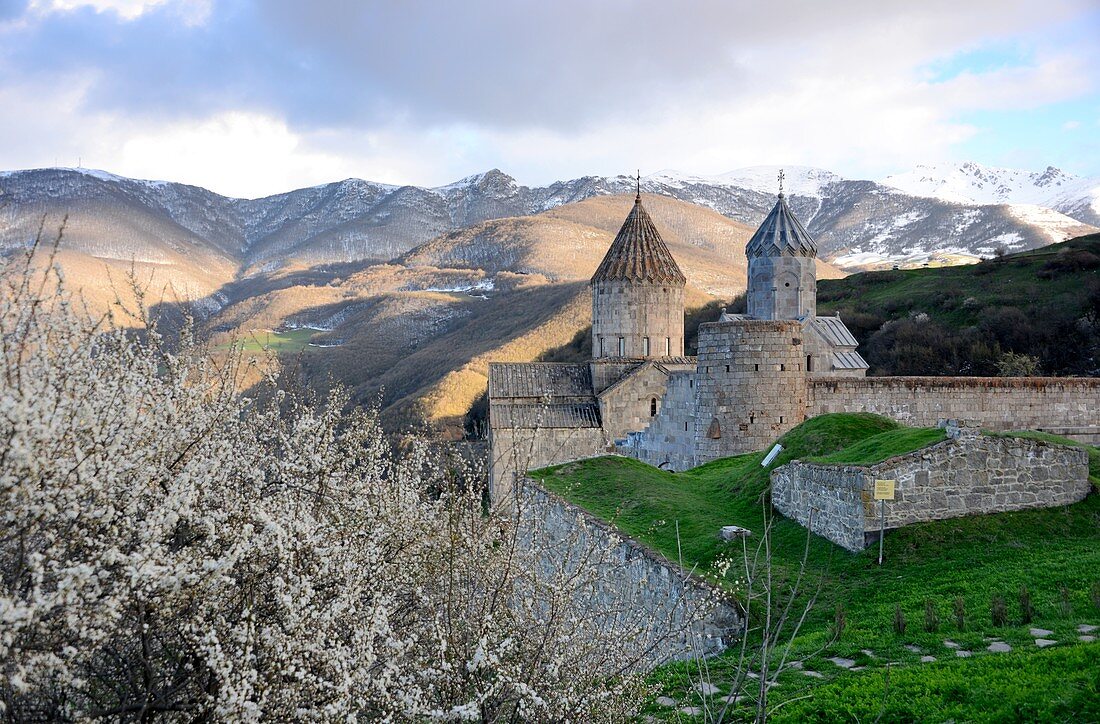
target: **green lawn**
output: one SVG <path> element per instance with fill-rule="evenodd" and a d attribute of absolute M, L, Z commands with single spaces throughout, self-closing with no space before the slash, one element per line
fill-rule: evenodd
<path fill-rule="evenodd" d="M 957 718 L 955 698 L 970 708 L 987 699 L 991 712 L 1026 711 L 1041 697 L 1043 665 L 1029 658 L 1039 654 L 1028 627 L 1048 628 L 1066 651 L 1087 651 L 1093 692 L 1100 672 L 1100 646 L 1077 643 L 1075 625 L 1100 623 L 1100 613 L 1089 592 L 1100 583 L 1100 496 L 1093 494 L 1081 503 L 1067 507 L 956 519 L 907 527 L 887 534 L 884 566 L 878 567 L 876 548 L 854 555 L 816 536 L 810 536 L 808 562 L 812 582 L 821 581 L 821 594 L 791 651 L 807 669 L 821 671 L 820 680 L 795 671 L 786 672 L 768 697 L 779 718 L 833 720 L 849 697 L 861 720 L 873 720 L 878 710 L 868 716 L 857 681 L 879 682 L 887 662 L 911 684 L 891 686 L 889 721 L 916 721 L 927 711 L 933 721 Z M 769 473 L 759 466 L 764 452 L 723 459 L 684 473 L 668 473 L 627 458 L 603 457 L 533 472 L 546 486 L 614 524 L 633 537 L 702 574 L 715 576 L 715 561 L 724 555 L 741 559 L 741 543 L 722 542 L 716 534 L 722 525 L 736 524 L 761 532 Z M 905 429 L 882 417 L 864 415 L 823 415 L 800 426 L 780 439 L 785 448 L 768 470 L 793 459 L 869 464 L 942 440 L 940 430 Z M 774 577 L 793 580 L 807 539 L 804 528 L 779 517 L 773 530 Z M 660 668 L 652 678 L 660 693 L 687 704 L 703 704 L 690 688 L 700 677 L 694 665 L 676 664 Z M 1020 670 L 1036 671 L 1017 688 L 970 686 L 965 682 L 1005 664 L 986 661 L 989 656 L 1022 661 Z M 720 686 L 732 679 L 736 661 L 732 653 L 710 661 L 710 681 Z M 1006 628 L 993 627 L 990 612 L 991 599 L 998 594 L 1005 596 L 1010 620 Z M 1017 594 L 1024 584 L 1030 590 L 1036 614 L 1031 625 L 1022 623 Z M 843 606 L 848 624 L 838 641 L 824 648 L 837 605 Z M 842 670 L 826 659 L 833 656 L 849 658 L 868 669 L 860 674 Z M 837 699 L 837 709 L 812 710 L 804 708 L 828 692 Z M 941 623 L 935 633 L 922 630 L 928 600 Z M 1013 655 L 985 652 L 993 636 L 1015 648 Z M 894 607 L 900 606 L 909 624 L 904 635 L 893 632 Z M 962 631 L 951 615 L 956 597 L 963 599 L 966 615 Z M 975 653 L 973 658 L 956 661 L 946 638 Z M 1070 701 L 1084 695 L 1073 679 L 1058 690 Z M 1100 480 L 1100 451 L 1091 450 L 1091 473 Z M 671 716 L 671 710 L 654 705 L 647 712 L 658 717 Z M 985 709 L 974 708 L 963 720 L 982 720 Z M 943 685 L 920 685 L 922 678 L 943 676 Z M 936 655 L 937 663 L 919 664 L 921 655 Z M 722 583 L 737 592 L 733 572 Z M 1044 659 L 1063 661 L 1061 653 L 1046 653 Z"/>

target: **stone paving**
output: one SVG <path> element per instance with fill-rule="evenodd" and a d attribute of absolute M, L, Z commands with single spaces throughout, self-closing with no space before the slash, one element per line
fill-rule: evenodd
<path fill-rule="evenodd" d="M 703 714 L 699 706 L 685 705 L 668 696 L 659 696 L 655 701 L 659 706 L 675 710 L 681 714 L 694 717 Z M 1036 627 L 1028 629 L 1028 634 L 1033 638 L 1037 647 L 1045 648 L 1062 643 L 1052 637 L 1054 633 L 1050 630 Z M 838 656 L 826 658 L 842 671 L 859 672 L 869 667 L 857 664 L 856 660 Z M 1100 625 L 1082 624 L 1076 625 L 1077 639 L 1082 642 L 1094 642 L 1097 638 L 1094 632 L 1100 631 Z M 789 669 L 811 678 L 823 680 L 827 678 L 822 672 L 804 668 L 803 661 L 792 661 L 784 665 L 784 670 Z M 1006 653 L 1014 650 L 1013 646 L 998 638 L 985 637 L 987 651 L 991 653 Z M 969 658 L 973 656 L 973 652 L 964 648 L 958 643 L 946 638 L 942 643 L 945 649 L 952 651 L 957 658 Z M 697 683 L 693 688 L 697 694 L 705 697 L 721 695 L 722 691 L 719 687 L 709 682 Z M 937 656 L 925 653 L 919 646 L 907 644 L 902 647 L 918 656 L 921 664 L 938 662 Z M 731 694 L 717 697 L 719 701 L 733 705 L 751 697 L 744 694 Z M 879 655 L 869 649 L 861 649 L 861 653 L 869 659 L 880 659 Z M 759 680 L 760 673 L 751 671 L 744 673 L 748 680 Z M 779 686 L 779 682 L 769 682 L 768 687 Z"/>

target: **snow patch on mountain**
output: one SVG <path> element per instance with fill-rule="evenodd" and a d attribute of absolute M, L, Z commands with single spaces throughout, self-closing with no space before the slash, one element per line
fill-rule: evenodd
<path fill-rule="evenodd" d="M 914 196 L 929 197 L 960 204 L 1022 204 L 1048 207 L 1060 210 L 1086 199 L 1095 211 L 1100 212 L 1100 179 L 1077 176 L 1049 166 L 1041 172 L 985 166 L 972 162 L 950 163 L 923 164 L 910 171 L 886 177 L 880 182 Z"/>

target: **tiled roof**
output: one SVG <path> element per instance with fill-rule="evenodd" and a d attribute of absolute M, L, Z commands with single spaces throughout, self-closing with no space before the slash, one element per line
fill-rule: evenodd
<path fill-rule="evenodd" d="M 833 316 L 820 316 L 811 318 L 809 322 L 813 329 L 817 332 L 828 342 L 833 346 L 850 347 L 856 347 L 858 342 L 839 317 Z"/>
<path fill-rule="evenodd" d="M 784 194 L 781 193 L 775 206 L 755 233 L 746 246 L 746 255 L 750 257 L 757 256 L 790 256 L 817 257 L 817 247 L 812 238 L 788 206 Z"/>
<path fill-rule="evenodd" d="M 594 394 L 589 365 L 570 363 L 491 363 L 489 369 L 489 398 L 518 397 L 590 397 Z"/>
<path fill-rule="evenodd" d="M 493 429 L 584 428 L 600 428 L 601 422 L 598 404 L 593 403 L 510 404 L 490 405 L 490 420 Z"/>
<path fill-rule="evenodd" d="M 623 281 L 660 283 L 683 286 L 686 280 L 641 202 L 639 196 L 594 275 L 591 281 Z"/>
<path fill-rule="evenodd" d="M 869 365 L 861 356 L 859 353 L 853 350 L 842 350 L 833 352 L 833 365 L 834 369 L 868 369 Z"/>

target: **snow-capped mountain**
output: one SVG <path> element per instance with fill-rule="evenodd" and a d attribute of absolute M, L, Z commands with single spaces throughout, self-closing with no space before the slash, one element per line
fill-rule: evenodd
<path fill-rule="evenodd" d="M 353 178 L 258 199 L 231 199 L 194 186 L 162 181 L 141 181 L 84 169 L 42 169 L 0 173 L 0 248 L 22 245 L 34 236 L 41 218 L 69 218 L 66 239 L 69 248 L 100 258 L 186 266 L 191 274 L 223 275 L 229 267 L 238 276 L 285 265 L 391 261 L 438 236 L 491 219 L 531 215 L 594 196 L 633 193 L 636 180 L 628 176 L 586 177 L 529 188 L 496 168 L 441 187 L 393 186 Z M 846 266 L 921 260 L 939 254 L 988 255 L 1000 246 L 1010 251 L 1040 246 L 1093 230 L 1089 218 L 1099 223 L 1087 182 L 1049 169 L 1045 174 L 1002 173 L 963 163 L 956 171 L 892 177 L 892 185 L 844 178 L 824 169 L 785 167 L 784 188 L 792 206 L 817 240 L 823 258 Z M 710 178 L 665 170 L 642 178 L 642 190 L 706 206 L 734 220 L 755 226 L 775 203 L 780 167 L 748 167 Z M 977 201 L 962 202 L 966 190 Z"/>
<path fill-rule="evenodd" d="M 1083 222 L 1095 225 L 1100 224 L 1100 178 L 1075 176 L 1053 167 L 1038 172 L 985 166 L 972 162 L 918 165 L 914 170 L 884 178 L 882 183 L 914 196 L 930 197 L 961 204 L 1002 204 L 1044 207 L 1055 210 Z"/>

